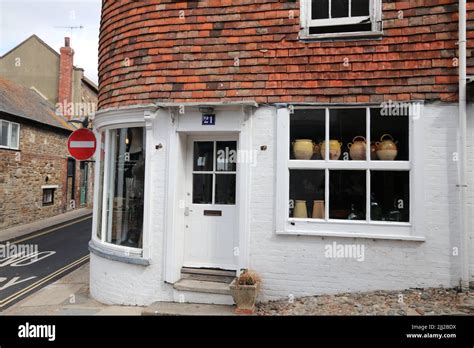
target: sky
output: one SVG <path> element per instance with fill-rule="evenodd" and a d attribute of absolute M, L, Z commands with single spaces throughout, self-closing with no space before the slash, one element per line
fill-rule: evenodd
<path fill-rule="evenodd" d="M 0 57 L 33 34 L 35 34 L 59 53 L 60 47 L 64 45 L 64 37 L 71 36 L 71 47 L 75 50 L 74 65 L 85 69 L 85 76 L 97 83 L 98 40 L 100 23 L 101 0 L 0 0 Z M 57 28 L 57 27 L 83 26 L 85 28 L 72 30 L 67 28 Z"/>

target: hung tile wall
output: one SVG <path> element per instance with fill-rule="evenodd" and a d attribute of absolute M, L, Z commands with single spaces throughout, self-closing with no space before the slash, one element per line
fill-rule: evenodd
<path fill-rule="evenodd" d="M 428 100 L 457 101 L 457 45 L 458 17 L 456 0 L 437 0 L 383 1 L 383 21 L 384 35 L 379 39 L 303 42 L 298 39 L 300 26 L 299 1 L 269 0 L 146 1 L 142 2 L 104 0 L 100 40 L 100 87 L 99 108 L 105 108 L 123 105 L 144 104 L 160 100 L 181 102 L 211 100 L 240 100 L 253 99 L 260 103 L 293 102 L 380 102 L 384 100 Z M 474 3 L 468 2 L 469 73 L 474 73 L 474 59 L 470 56 L 474 45 Z"/>

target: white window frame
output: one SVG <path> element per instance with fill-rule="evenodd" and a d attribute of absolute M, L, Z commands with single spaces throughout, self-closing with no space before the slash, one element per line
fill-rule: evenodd
<path fill-rule="evenodd" d="M 314 38 L 349 37 L 358 36 L 378 36 L 382 34 L 382 0 L 370 0 L 369 16 L 348 17 L 320 19 L 314 20 L 312 18 L 312 0 L 300 0 L 300 21 L 301 28 L 300 37 L 301 39 Z M 310 28 L 317 27 L 348 25 L 360 23 L 369 19 L 372 26 L 372 31 L 352 32 L 329 33 L 319 34 L 309 34 Z M 329 15 L 331 15 L 331 0 L 329 0 Z M 351 14 L 351 2 L 355 0 L 349 0 L 349 10 Z"/>
<path fill-rule="evenodd" d="M 423 230 L 424 207 L 423 200 L 423 132 L 422 105 L 419 104 L 419 114 L 414 117 L 409 117 L 409 161 L 329 161 L 329 147 L 326 147 L 326 160 L 298 160 L 290 159 L 290 111 L 297 109 L 325 109 L 326 124 L 325 134 L 326 142 L 329 142 L 329 118 L 331 109 L 352 108 L 366 108 L 367 143 L 370 143 L 370 108 L 381 107 L 374 105 L 350 105 L 302 106 L 280 107 L 277 112 L 277 148 L 276 199 L 275 216 L 276 234 L 283 234 L 325 236 L 343 237 L 424 241 Z M 290 169 L 324 170 L 326 177 L 325 202 L 329 202 L 329 170 L 366 170 L 366 214 L 368 218 L 364 221 L 329 219 L 329 204 L 325 204 L 325 219 L 311 219 L 289 218 Z M 370 194 L 370 179 L 369 170 L 410 171 L 410 180 L 410 222 L 371 221 L 369 212 L 371 203 Z M 367 147 L 366 159 L 370 159 L 370 147 Z"/>
<path fill-rule="evenodd" d="M 56 187 L 43 187 L 42 190 L 42 195 L 43 197 L 42 202 L 42 206 L 44 207 L 53 206 L 54 204 L 54 197 L 56 189 Z M 46 191 L 52 192 L 51 193 L 51 201 L 45 202 L 44 198 L 45 198 Z"/>
<path fill-rule="evenodd" d="M 101 238 L 97 238 L 97 231 L 94 230 L 92 237 L 93 240 L 100 243 L 108 248 L 108 249 L 123 252 L 127 255 L 143 256 L 143 252 L 145 243 L 145 223 L 148 214 L 144 211 L 144 222 L 142 234 L 143 241 L 142 248 L 138 248 L 114 244 L 106 241 L 109 234 L 108 225 L 109 227 L 112 221 L 112 214 L 107 214 L 107 206 L 111 203 L 113 198 L 110 194 L 109 188 L 111 182 L 115 180 L 115 176 L 114 169 L 112 165 L 112 158 L 111 149 L 112 143 L 111 136 L 111 132 L 120 129 L 136 127 L 146 128 L 144 123 L 134 123 L 118 124 L 101 128 L 96 134 L 99 145 L 102 144 L 102 133 L 105 137 L 104 148 L 105 148 L 104 169 L 103 182 L 99 182 L 100 174 L 98 169 L 96 172 L 96 183 L 99 185 L 103 185 L 102 200 L 102 206 L 100 210 L 98 208 L 97 213 L 102 214 L 101 219 L 101 226 L 96 226 L 95 228 L 101 228 Z M 145 178 L 145 202 L 147 199 L 147 178 Z M 100 156 L 97 156 L 96 161 L 97 168 L 100 168 Z M 149 140 L 146 138 L 143 145 L 148 152 L 148 147 L 147 147 Z M 145 168 L 145 176 L 147 176 L 147 172 Z"/>
<path fill-rule="evenodd" d="M 8 149 L 19 150 L 20 136 L 20 124 L 18 123 L 13 122 L 1 119 L 0 120 L 0 134 L 1 132 L 2 126 L 1 124 L 4 122 L 8 124 L 8 135 L 7 140 L 8 142 L 6 146 L 4 145 L 0 145 L 0 148 Z M 12 126 L 15 125 L 18 127 L 18 135 L 17 139 L 16 144 L 12 144 Z"/>

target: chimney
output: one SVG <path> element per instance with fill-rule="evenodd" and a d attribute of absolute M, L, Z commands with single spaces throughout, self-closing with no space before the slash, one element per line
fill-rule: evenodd
<path fill-rule="evenodd" d="M 73 67 L 73 62 L 74 50 L 70 46 L 70 38 L 65 36 L 65 47 L 60 47 L 60 61 L 59 72 L 58 95 L 58 103 L 60 103 L 63 111 L 63 115 L 70 119 L 73 115 L 70 114 L 71 107 L 70 106 L 72 102 L 72 89 Z"/>

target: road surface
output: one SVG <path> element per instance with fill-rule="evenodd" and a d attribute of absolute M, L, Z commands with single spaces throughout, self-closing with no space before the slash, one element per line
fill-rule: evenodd
<path fill-rule="evenodd" d="M 92 217 L 87 217 L 78 221 L 61 226 L 8 241 L 0 244 L 0 312 L 22 299 L 63 276 L 89 261 L 88 243 L 91 237 Z"/>

